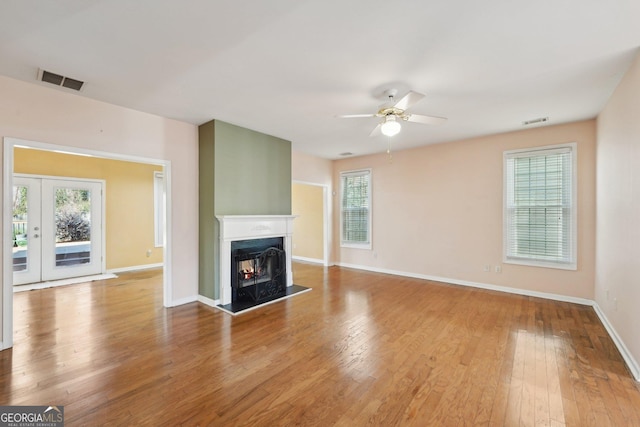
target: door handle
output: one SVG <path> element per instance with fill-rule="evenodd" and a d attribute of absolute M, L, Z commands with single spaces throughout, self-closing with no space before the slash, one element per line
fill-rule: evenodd
<path fill-rule="evenodd" d="M 34 234 L 33 236 L 34 238 L 38 238 L 39 236 L 39 234 Z"/>

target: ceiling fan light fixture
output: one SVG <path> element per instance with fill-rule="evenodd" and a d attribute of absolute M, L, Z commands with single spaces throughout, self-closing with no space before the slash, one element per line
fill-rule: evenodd
<path fill-rule="evenodd" d="M 400 132 L 401 128 L 401 124 L 397 121 L 395 115 L 386 115 L 385 119 L 380 128 L 381 133 L 387 136 L 391 137 L 396 135 Z"/>

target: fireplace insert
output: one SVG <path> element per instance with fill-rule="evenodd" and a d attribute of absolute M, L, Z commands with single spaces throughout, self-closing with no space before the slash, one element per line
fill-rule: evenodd
<path fill-rule="evenodd" d="M 286 292 L 286 259 L 282 238 L 266 238 L 231 242 L 231 268 L 232 302 L 247 301 L 258 302 L 269 298 L 278 296 Z"/>

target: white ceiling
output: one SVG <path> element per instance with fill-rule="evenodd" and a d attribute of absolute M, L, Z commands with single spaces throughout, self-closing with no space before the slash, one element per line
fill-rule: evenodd
<path fill-rule="evenodd" d="M 395 87 L 404 93 L 410 89 L 428 95 L 408 112 L 448 117 L 446 125 L 434 126 L 406 123 L 392 142 L 394 150 L 519 129 L 524 120 L 549 116 L 549 125 L 596 117 L 635 56 L 640 43 L 640 0 L 421 0 L 378 1 L 374 0 L 217 0 L 19 0 L 0 2 L 0 74 L 57 89 L 36 79 L 39 68 L 87 82 L 79 95 L 195 124 L 217 119 L 293 141 L 293 149 L 328 158 L 338 158 L 340 153 L 351 152 L 357 155 L 386 151 L 388 138 L 367 136 L 377 123 L 376 118 L 338 119 L 335 114 L 375 113 L 383 88 Z"/>

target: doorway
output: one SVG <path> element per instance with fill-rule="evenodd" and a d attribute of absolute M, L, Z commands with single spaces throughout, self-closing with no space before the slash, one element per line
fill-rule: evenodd
<path fill-rule="evenodd" d="M 178 304 L 174 301 L 171 283 L 172 271 L 172 263 L 171 202 L 172 198 L 171 191 L 171 161 L 151 158 L 86 149 L 18 139 L 7 137 L 3 137 L 3 164 L 4 168 L 3 185 L 3 244 L 5 249 L 3 258 L 2 315 L 2 339 L 0 343 L 0 350 L 13 347 L 13 278 L 11 249 L 13 245 L 12 234 L 12 202 L 14 171 L 14 149 L 21 148 L 40 150 L 73 155 L 133 162 L 150 165 L 157 165 L 161 167 L 163 172 L 163 193 L 164 245 L 161 249 L 163 273 L 162 277 L 163 297 L 163 307 L 170 307 Z"/>
<path fill-rule="evenodd" d="M 99 180 L 84 180 L 67 178 L 22 176 L 16 174 L 13 181 L 13 218 L 12 225 L 13 247 L 13 284 L 17 285 L 98 274 L 103 272 L 104 263 L 102 250 L 103 232 L 102 221 L 103 189 L 104 183 Z"/>
<path fill-rule="evenodd" d="M 292 214 L 298 216 L 293 224 L 294 229 L 293 236 L 293 259 L 301 261 L 316 263 L 329 266 L 329 215 L 328 186 L 320 184 L 293 181 L 292 186 Z"/>

